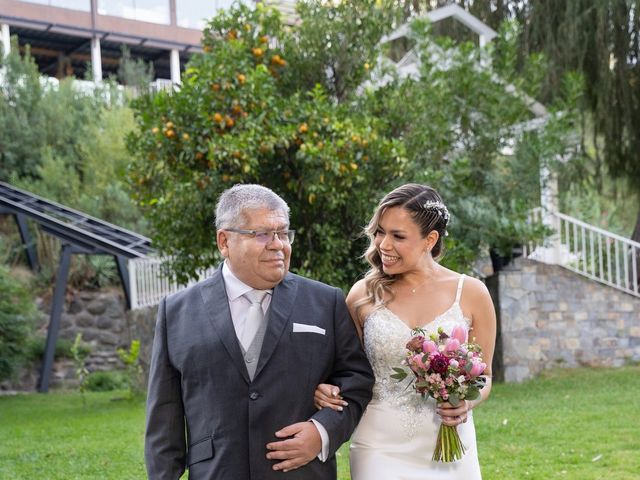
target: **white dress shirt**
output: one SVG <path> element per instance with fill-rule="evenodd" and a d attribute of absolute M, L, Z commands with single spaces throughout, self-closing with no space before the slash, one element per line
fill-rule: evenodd
<path fill-rule="evenodd" d="M 247 313 L 251 303 L 243 295 L 254 289 L 247 285 L 237 278 L 231 270 L 226 261 L 224 261 L 222 269 L 222 274 L 225 284 L 232 321 L 238 339 L 242 338 L 245 329 Z M 328 456 L 329 440 L 328 434 L 324 426 L 314 419 L 310 419 L 319 431 L 322 441 L 322 448 L 317 457 L 322 462 L 326 461 Z M 272 290 L 269 290 L 262 303 L 263 314 L 266 312 L 271 302 Z"/>

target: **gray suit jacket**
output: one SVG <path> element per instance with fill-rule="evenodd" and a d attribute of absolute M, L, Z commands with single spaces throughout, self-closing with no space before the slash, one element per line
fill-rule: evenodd
<path fill-rule="evenodd" d="M 269 320 L 254 379 L 249 379 L 231 318 L 220 268 L 211 278 L 164 299 L 159 306 L 152 356 L 148 394 L 145 457 L 149 479 L 178 479 L 187 467 L 190 479 L 250 480 L 287 479 L 336 479 L 335 451 L 349 438 L 371 397 L 373 376 L 346 308 L 342 292 L 336 288 L 289 273 L 274 290 L 269 313 Z M 325 464 L 315 459 L 305 466 L 287 473 L 272 471 L 274 461 L 266 459 L 266 444 L 276 440 L 274 433 L 285 426 L 311 418 L 318 420 L 327 430 L 330 440 L 330 458 Z M 318 412 L 313 405 L 313 395 L 316 385 L 324 382 L 336 384 L 349 404 L 342 413 L 325 408 Z M 315 325 L 325 330 L 325 334 L 293 331 L 293 323 Z"/>

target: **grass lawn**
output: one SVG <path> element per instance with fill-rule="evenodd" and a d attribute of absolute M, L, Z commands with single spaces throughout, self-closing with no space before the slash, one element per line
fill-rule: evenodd
<path fill-rule="evenodd" d="M 475 416 L 484 479 L 531 479 L 630 480 L 640 478 L 640 365 L 616 369 L 555 370 L 527 383 L 495 385 L 490 401 L 477 410 Z M 114 401 L 118 393 L 87 393 L 86 409 L 78 393 L 34 394 L 0 398 L 0 479 L 145 479 L 142 448 L 143 442 L 144 406 L 142 402 Z M 339 480 L 348 480 L 348 449 L 344 445 L 339 454 Z"/>

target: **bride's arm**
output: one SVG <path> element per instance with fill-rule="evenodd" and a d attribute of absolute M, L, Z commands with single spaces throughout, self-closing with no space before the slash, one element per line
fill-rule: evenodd
<path fill-rule="evenodd" d="M 474 408 L 488 398 L 491 390 L 492 380 L 492 372 L 491 367 L 495 347 L 496 331 L 496 315 L 493 302 L 489 293 L 484 283 L 474 278 L 469 278 L 468 283 L 462 303 L 463 310 L 468 305 L 467 311 L 471 312 L 472 328 L 469 334 L 469 340 L 479 344 L 482 349 L 482 357 L 483 361 L 487 366 L 483 375 L 487 381 L 486 385 L 480 392 L 480 397 L 474 400 L 470 400 L 466 401 L 468 410 Z"/>
<path fill-rule="evenodd" d="M 467 421 L 468 412 L 489 398 L 492 384 L 491 367 L 495 346 L 496 328 L 496 315 L 492 300 L 484 283 L 474 278 L 467 278 L 461 301 L 461 307 L 466 316 L 472 320 L 472 327 L 469 333 L 469 341 L 479 344 L 482 349 L 482 360 L 487 366 L 483 375 L 486 379 L 486 384 L 480 391 L 480 396 L 473 400 L 466 400 L 455 407 L 446 402 L 438 406 L 438 411 L 444 424 L 454 426 Z"/>

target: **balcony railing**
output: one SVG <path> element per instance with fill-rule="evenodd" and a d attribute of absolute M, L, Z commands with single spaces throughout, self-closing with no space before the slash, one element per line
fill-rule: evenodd
<path fill-rule="evenodd" d="M 532 212 L 531 221 L 544 222 L 556 232 L 539 245 L 528 245 L 524 254 L 533 259 L 560 265 L 572 271 L 591 279 L 640 298 L 639 278 L 640 270 L 640 243 L 581 221 L 568 215 L 557 212 L 545 212 L 537 209 Z"/>

